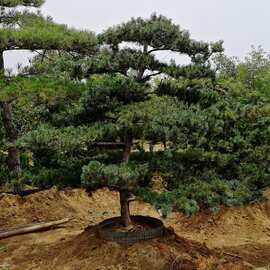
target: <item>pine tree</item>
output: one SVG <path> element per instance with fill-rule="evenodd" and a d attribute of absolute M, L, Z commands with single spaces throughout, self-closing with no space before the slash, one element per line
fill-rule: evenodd
<path fill-rule="evenodd" d="M 38 12 L 36 13 L 28 11 L 19 11 L 15 8 L 20 6 L 29 7 L 33 7 L 38 8 L 43 4 L 44 0 L 0 0 L 0 61 L 1 79 L 6 81 L 8 84 L 8 79 L 4 77 L 4 52 L 11 50 L 23 50 L 38 51 L 43 50 L 47 51 L 52 50 L 58 50 L 73 51 L 79 53 L 86 53 L 91 54 L 96 44 L 95 36 L 93 33 L 84 31 L 78 31 L 68 28 L 64 25 L 55 24 L 51 18 L 45 18 Z M 15 146 L 18 134 L 13 122 L 12 107 L 12 103 L 14 100 L 14 96 L 9 97 L 4 94 L 2 90 L 1 105 L 1 112 L 3 124 L 5 131 L 7 140 L 9 144 L 8 153 L 8 166 L 12 176 L 18 179 L 21 177 L 20 150 Z"/>
<path fill-rule="evenodd" d="M 123 145 L 123 154 L 122 163 L 116 166 L 100 164 L 92 162 L 83 169 L 83 180 L 89 177 L 93 180 L 95 178 L 110 186 L 112 180 L 120 192 L 120 198 L 122 222 L 124 226 L 129 226 L 131 222 L 129 208 L 129 196 L 142 182 L 144 174 L 147 174 L 147 169 L 144 164 L 135 166 L 130 160 L 135 141 L 144 140 L 167 143 L 166 130 L 174 127 L 178 123 L 173 119 L 179 115 L 179 109 L 177 112 L 178 101 L 171 99 L 155 97 L 155 93 L 151 86 L 151 80 L 159 75 L 168 80 L 190 78 L 215 78 L 208 61 L 214 53 L 222 51 L 222 47 L 220 42 L 212 44 L 197 42 L 191 39 L 188 32 L 183 30 L 165 17 L 153 14 L 151 18 L 146 20 L 141 18 L 133 19 L 126 23 L 110 28 L 99 36 L 101 43 L 105 47 L 89 69 L 89 73 L 100 72 L 121 74 L 125 78 L 122 85 L 127 85 L 128 80 L 134 82 L 129 87 L 113 89 L 109 93 L 111 99 L 116 99 L 120 104 L 115 108 L 110 108 L 111 112 L 106 112 L 102 121 L 110 121 L 111 113 L 114 123 L 120 131 L 118 135 Z M 192 64 L 185 66 L 176 65 L 173 61 L 168 64 L 159 60 L 154 54 L 160 51 L 165 51 L 189 55 Z M 134 47 L 122 47 L 128 43 L 132 43 Z"/>
<path fill-rule="evenodd" d="M 198 81 L 204 79 L 210 83 L 215 80 L 215 75 L 211 68 L 209 60 L 212 55 L 223 50 L 221 42 L 211 44 L 195 41 L 191 39 L 188 32 L 181 29 L 170 20 L 163 16 L 152 15 L 149 19 L 138 18 L 114 27 L 110 28 L 98 36 L 100 47 L 98 52 L 90 58 L 72 64 L 68 55 L 64 55 L 65 62 L 71 64 L 67 67 L 72 74 L 75 69 L 77 75 L 81 73 L 79 77 L 87 79 L 86 89 L 79 100 L 61 112 L 53 116 L 54 121 L 29 134 L 24 141 L 24 145 L 34 146 L 41 145 L 46 148 L 46 142 L 52 135 L 55 143 L 48 148 L 57 155 L 61 152 L 69 160 L 77 156 L 87 155 L 90 162 L 82 168 L 82 182 L 85 187 L 96 188 L 107 186 L 120 192 L 120 197 L 122 224 L 127 227 L 131 225 L 129 206 L 131 195 L 137 191 L 139 187 L 150 185 L 151 171 L 146 156 L 138 158 L 136 150 L 140 148 L 142 142 L 167 144 L 178 140 L 182 133 L 183 121 L 188 122 L 193 113 L 186 104 L 186 100 L 181 100 L 181 96 L 178 92 L 183 90 L 187 93 L 196 87 L 203 90 L 203 84 L 195 83 L 194 79 Z M 169 63 L 163 62 L 155 55 L 160 51 L 166 51 L 189 56 L 192 61 L 188 66 L 177 65 L 173 60 Z M 180 90 L 172 82 L 186 81 Z M 170 87 L 164 83 L 171 82 Z"/>

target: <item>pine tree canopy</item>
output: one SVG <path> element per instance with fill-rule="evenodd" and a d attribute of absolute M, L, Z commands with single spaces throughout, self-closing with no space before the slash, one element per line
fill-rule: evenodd
<path fill-rule="evenodd" d="M 162 50 L 167 50 L 189 55 L 194 62 L 205 62 L 214 53 L 222 51 L 222 42 L 210 44 L 204 42 L 200 42 L 192 40 L 188 32 L 182 29 L 177 25 L 173 24 L 171 20 L 161 15 L 159 16 L 153 14 L 149 19 L 135 18 L 131 19 L 129 22 L 110 28 L 100 35 L 99 36 L 100 42 L 111 45 L 112 48 L 116 48 L 123 42 L 131 42 L 143 46 L 148 46 L 147 51 L 148 54 Z"/>
<path fill-rule="evenodd" d="M 211 43 L 199 42 L 191 39 L 187 31 L 181 30 L 179 26 L 174 24 L 170 20 L 163 16 L 152 15 L 149 19 L 138 18 L 117 26 L 110 28 L 98 36 L 100 46 L 98 52 L 93 55 L 89 58 L 76 58 L 76 62 L 71 56 L 65 55 L 61 57 L 47 54 L 47 56 L 52 58 L 54 63 L 59 64 L 64 72 L 64 67 L 60 64 L 65 62 L 66 71 L 70 72 L 70 77 L 87 78 L 93 74 L 115 74 L 119 73 L 127 77 L 133 77 L 137 82 L 144 83 L 159 75 L 167 75 L 173 78 L 178 79 L 208 78 L 215 79 L 215 74 L 211 68 L 209 60 L 211 56 L 223 51 L 222 42 Z M 177 65 L 173 59 L 169 63 L 161 60 L 156 54 L 156 52 L 165 50 L 176 54 L 189 56 L 191 63 L 187 65 Z M 41 65 L 36 67 L 42 72 Z M 35 64 L 41 63 L 37 58 Z M 42 70 L 46 73 L 50 70 Z M 54 73 L 56 66 L 54 65 Z"/>
<path fill-rule="evenodd" d="M 222 42 L 211 43 L 199 42 L 191 39 L 188 32 L 183 30 L 177 25 L 173 24 L 172 21 L 163 16 L 158 16 L 154 14 L 148 19 L 136 18 L 138 19 L 132 19 L 128 22 L 108 29 L 97 37 L 101 45 L 99 53 L 97 54 L 88 61 L 88 71 L 85 73 L 89 75 L 96 73 L 119 73 L 125 76 L 133 76 L 136 81 L 143 83 L 150 81 L 154 77 L 161 74 L 176 78 L 214 78 L 215 76 L 210 66 L 209 61 L 211 56 L 223 50 L 222 46 Z M 160 60 L 155 53 L 159 51 L 166 51 L 173 52 L 182 55 L 190 56 L 191 64 L 187 65 L 178 65 L 173 61 L 166 63 Z"/>
<path fill-rule="evenodd" d="M 37 13 L 26 11 L 21 12 L 12 9 L 10 10 L 5 10 L 5 7 L 14 7 L 18 5 L 33 6 L 37 7 L 41 5 L 43 1 L 4 1 L 2 4 L 2 8 L 0 18 L 1 25 L 0 30 L 0 50 L 4 51 L 7 50 L 16 50 L 20 49 L 33 50 L 61 50 L 91 53 L 95 46 L 97 41 L 94 33 L 87 31 L 78 31 L 63 25 L 54 23 L 50 17 L 46 18 Z"/>
<path fill-rule="evenodd" d="M 44 49 L 49 50 L 61 50 L 81 52 L 85 52 L 90 53 L 94 48 L 96 44 L 96 39 L 94 33 L 87 31 L 78 31 L 74 29 L 70 29 L 64 25 L 55 24 L 50 18 L 44 18 L 39 15 L 28 13 L 24 13 L 20 14 L 16 14 L 16 23 L 14 20 L 12 24 L 0 29 L 0 50 L 16 50 L 21 49 L 36 50 L 40 50 Z"/>

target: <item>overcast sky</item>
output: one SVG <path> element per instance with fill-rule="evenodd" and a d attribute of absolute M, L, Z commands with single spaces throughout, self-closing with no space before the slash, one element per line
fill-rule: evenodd
<path fill-rule="evenodd" d="M 270 0 L 264 0 L 184 0 L 98 0 L 47 0 L 45 4 L 41 9 L 44 14 L 52 16 L 56 22 L 63 23 L 73 26 L 80 29 L 88 29 L 96 32 L 100 32 L 109 26 L 117 24 L 127 20 L 131 17 L 148 17 L 154 12 L 164 15 L 172 19 L 183 28 L 189 30 L 192 38 L 205 41 L 211 41 L 224 40 L 224 45 L 226 54 L 243 58 L 250 50 L 251 45 L 257 46 L 261 45 L 266 51 L 270 51 Z M 26 53 L 10 53 L 5 55 L 6 61 L 6 67 L 14 67 L 17 62 L 25 63 L 29 55 Z"/>

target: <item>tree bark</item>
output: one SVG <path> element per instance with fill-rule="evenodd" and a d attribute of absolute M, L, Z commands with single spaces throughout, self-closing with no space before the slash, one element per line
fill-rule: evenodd
<path fill-rule="evenodd" d="M 8 149 L 8 160 L 7 164 L 12 176 L 18 179 L 21 177 L 21 172 L 20 151 L 15 145 L 18 135 L 16 129 L 13 124 L 12 110 L 12 106 L 11 102 L 7 101 L 4 101 L 1 103 L 2 107 L 1 113 L 3 124 L 4 126 L 7 139 L 10 145 Z M 4 51 L 0 51 L 0 72 L 4 77 Z M 20 192 L 20 188 L 19 187 L 15 188 L 15 192 Z"/>
<path fill-rule="evenodd" d="M 149 149 L 150 153 L 153 153 L 154 151 L 154 144 L 155 143 L 151 142 L 149 144 Z"/>
<path fill-rule="evenodd" d="M 10 145 L 8 149 L 8 167 L 13 177 L 20 178 L 21 174 L 21 170 L 20 153 L 19 149 L 15 146 L 16 141 L 18 136 L 17 133 L 16 129 L 13 124 L 12 117 L 12 107 L 11 103 L 4 101 L 6 102 L 2 102 L 2 119 L 4 126 L 7 138 Z"/>
<path fill-rule="evenodd" d="M 123 161 L 125 162 L 129 162 L 129 158 L 131 153 L 132 147 L 132 136 L 129 134 L 128 133 L 125 137 L 125 144 L 124 148 Z"/>
<path fill-rule="evenodd" d="M 122 224 L 124 227 L 128 227 L 132 225 L 132 222 L 130 217 L 129 200 L 129 192 L 125 190 L 121 190 L 120 192 L 120 196 L 121 214 Z"/>
<path fill-rule="evenodd" d="M 121 190 L 120 191 L 120 197 L 121 213 L 122 225 L 126 227 L 128 227 L 132 225 L 132 222 L 130 217 L 129 200 L 130 194 L 129 196 L 129 192 L 127 189 L 123 189 Z M 132 138 L 131 134 L 127 134 L 125 137 L 125 146 L 123 156 L 123 162 L 129 162 L 129 158 L 131 153 L 132 147 Z"/>
<path fill-rule="evenodd" d="M 0 51 L 0 73 L 4 73 L 4 51 Z"/>

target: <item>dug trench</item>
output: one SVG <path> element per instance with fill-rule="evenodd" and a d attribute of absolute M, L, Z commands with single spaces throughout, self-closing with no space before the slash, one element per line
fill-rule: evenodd
<path fill-rule="evenodd" d="M 127 246 L 113 242 L 107 242 L 97 237 L 95 225 L 104 219 L 119 215 L 119 199 L 117 194 L 107 189 L 99 190 L 91 195 L 80 189 L 67 189 L 60 191 L 55 188 L 23 197 L 7 194 L 0 195 L 0 229 L 16 225 L 60 219 L 68 217 L 74 217 L 70 222 L 57 229 L 16 236 L 0 240 L 0 270 L 64 270 L 109 269 L 113 270 L 126 269 L 158 270 L 195 269 L 213 270 L 250 269 L 266 269 L 270 262 L 270 202 L 265 202 L 237 208 L 222 208 L 220 212 L 214 214 L 210 211 L 205 211 L 191 217 L 187 217 L 180 213 L 173 213 L 163 221 L 168 229 L 165 237 L 153 240 L 142 242 Z M 131 204 L 132 214 L 147 215 L 160 218 L 158 212 L 149 204 L 136 201 Z"/>

